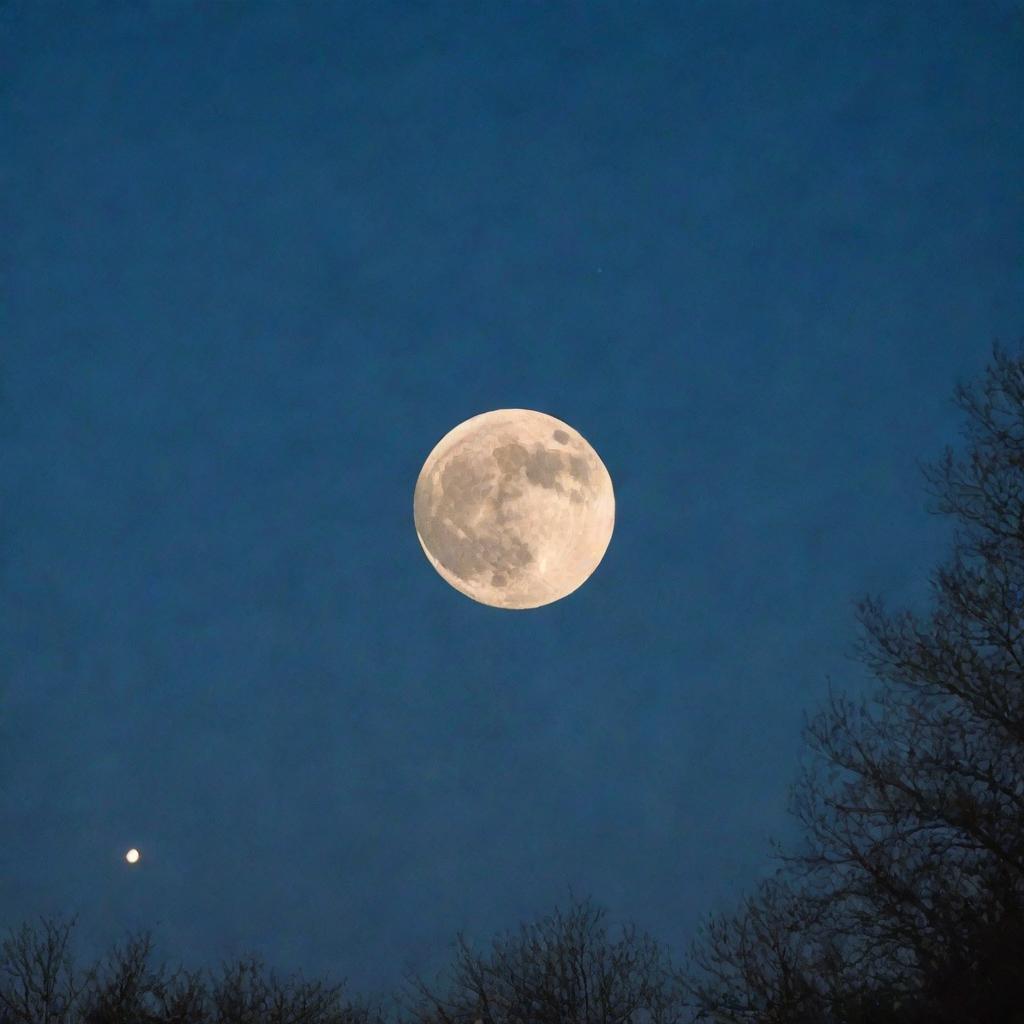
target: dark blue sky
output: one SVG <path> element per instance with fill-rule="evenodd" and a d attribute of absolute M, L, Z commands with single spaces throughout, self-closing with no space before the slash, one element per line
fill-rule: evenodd
<path fill-rule="evenodd" d="M 477 940 L 549 909 L 573 887 L 681 949 L 705 912 L 726 906 L 769 866 L 768 835 L 786 835 L 785 792 L 797 769 L 801 715 L 821 704 L 827 685 L 864 686 L 868 672 L 844 656 L 857 634 L 852 601 L 873 592 L 894 606 L 926 606 L 928 573 L 947 552 L 953 525 L 930 515 L 916 463 L 960 442 L 952 386 L 982 373 L 994 339 L 1015 342 L 1024 323 L 1024 9 L 1020 4 L 724 3 L 7 3 L 0 10 L 0 918 L 76 909 L 89 942 L 150 925 L 166 955 L 195 964 L 253 948 L 281 967 L 333 971 L 363 988 L 395 983 L 403 967 L 433 969 L 460 926 Z M 617 529 L 597 573 L 567 600 L 522 613 L 481 606 L 446 585 L 423 556 L 412 523 L 412 491 L 423 460 L 445 432 L 472 415 L 503 406 L 538 409 L 571 423 L 597 449 L 616 485 Z M 131 844 L 145 856 L 133 871 L 120 858 Z"/>

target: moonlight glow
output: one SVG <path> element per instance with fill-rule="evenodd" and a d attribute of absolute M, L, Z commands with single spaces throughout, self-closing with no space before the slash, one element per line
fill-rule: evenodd
<path fill-rule="evenodd" d="M 124 857 L 128 864 L 136 864 L 140 858 L 140 854 L 138 850 L 134 848 L 128 850 Z"/>
<path fill-rule="evenodd" d="M 418 538 L 431 564 L 448 583 L 473 600 L 496 607 L 522 609 L 542 606 L 569 595 L 587 580 L 603 558 L 614 528 L 615 501 L 611 479 L 602 461 L 584 438 L 569 425 L 544 413 L 521 409 L 504 409 L 477 415 L 454 428 L 436 445 L 423 466 L 415 488 L 414 517 Z"/>

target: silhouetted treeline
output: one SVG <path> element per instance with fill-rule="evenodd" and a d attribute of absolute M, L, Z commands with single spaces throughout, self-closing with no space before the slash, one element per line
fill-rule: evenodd
<path fill-rule="evenodd" d="M 967 415 L 968 459 L 959 464 L 948 447 L 938 465 L 922 466 L 938 513 L 958 519 L 952 557 L 932 575 L 933 607 L 923 619 L 909 612 L 888 613 L 879 599 L 861 598 L 856 607 L 863 634 L 852 653 L 876 680 L 872 693 L 858 700 L 835 693 L 805 724 L 807 758 L 792 792 L 791 809 L 801 827 L 802 842 L 792 849 L 776 848 L 778 871 L 729 913 L 712 917 L 701 927 L 682 969 L 673 966 L 666 949 L 630 924 L 610 936 L 602 909 L 571 897 L 568 907 L 496 939 L 484 953 L 458 935 L 450 968 L 432 983 L 412 975 L 387 1008 L 347 999 L 341 985 L 276 975 L 253 957 L 201 973 L 156 965 L 149 936 L 135 936 L 90 968 L 77 970 L 71 956 L 72 923 L 48 920 L 13 931 L 0 948 L 0 1024 L 374 1024 L 393 1019 L 408 1024 L 968 1024 L 1024 1024 L 1024 354 L 1012 358 L 998 345 L 981 386 L 957 385 L 954 398 Z"/>
<path fill-rule="evenodd" d="M 852 655 L 869 668 L 877 684 L 871 696 L 857 700 L 835 694 L 805 725 L 809 759 L 792 792 L 792 810 L 802 827 L 802 846 L 779 851 L 780 871 L 732 913 L 708 921 L 691 952 L 686 984 L 703 1021 L 787 1024 L 946 1024 L 1024 1022 L 1024 574 L 1024 359 L 1011 357 L 997 344 L 983 382 L 955 387 L 955 402 L 967 415 L 968 458 L 959 464 L 948 446 L 938 464 L 921 466 L 938 513 L 958 519 L 952 557 L 931 576 L 933 610 L 923 619 L 909 612 L 888 614 L 879 600 L 863 599 L 856 606 L 863 633 Z"/>
<path fill-rule="evenodd" d="M 608 933 L 604 910 L 587 901 L 571 900 L 567 912 L 557 911 L 493 941 L 490 953 L 477 952 L 459 935 L 454 963 L 440 986 L 430 986 L 417 977 L 411 980 L 419 1001 L 404 999 L 408 1024 L 516 1024 L 528 1022 L 564 1022 L 568 1024 L 678 1024 L 686 1019 L 682 990 L 676 980 L 667 950 L 633 925 L 624 925 L 614 942 Z"/>
<path fill-rule="evenodd" d="M 172 971 L 155 961 L 151 937 L 145 933 L 131 937 L 122 945 L 113 947 L 100 961 L 82 970 L 75 967 L 72 941 L 74 921 L 44 917 L 38 925 L 26 924 L 10 934 L 0 947 L 0 1024 L 233 1024 L 373 1024 L 384 1019 L 379 1011 L 343 997 L 343 985 L 305 979 L 299 975 L 281 978 L 252 955 L 224 965 L 217 971 L 190 971 L 180 967 Z"/>
<path fill-rule="evenodd" d="M 0 1024 L 378 1024 L 396 1020 L 411 1024 L 465 1024 L 540 1021 L 677 1024 L 685 1019 L 682 994 L 663 948 L 632 926 L 625 926 L 614 940 L 608 933 L 603 909 L 573 898 L 566 912 L 560 910 L 493 942 L 491 953 L 478 953 L 460 933 L 452 970 L 432 985 L 414 974 L 390 1001 L 373 1006 L 346 998 L 342 985 L 296 976 L 281 978 L 252 956 L 210 971 L 171 970 L 155 961 L 150 937 L 144 933 L 111 950 L 99 963 L 82 970 L 73 966 L 73 922 L 46 918 L 37 925 L 23 925 L 0 946 Z"/>

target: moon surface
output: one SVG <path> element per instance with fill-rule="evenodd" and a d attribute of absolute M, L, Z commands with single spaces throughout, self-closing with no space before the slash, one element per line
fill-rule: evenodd
<path fill-rule="evenodd" d="M 549 604 L 572 593 L 590 577 L 608 549 L 614 526 L 615 502 L 611 477 L 597 453 L 574 428 L 550 415 L 527 409 L 503 409 L 476 415 L 453 428 L 433 449 L 419 473 L 414 495 L 414 519 L 418 538 L 429 561 L 446 582 L 473 600 L 498 608 L 527 609 Z"/>
<path fill-rule="evenodd" d="M 136 864 L 140 858 L 140 854 L 138 850 L 134 848 L 127 850 L 125 856 L 125 860 L 130 864 Z"/>

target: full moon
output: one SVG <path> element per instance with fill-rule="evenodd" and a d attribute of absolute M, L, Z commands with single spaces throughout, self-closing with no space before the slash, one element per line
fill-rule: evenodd
<path fill-rule="evenodd" d="M 138 850 L 134 848 L 128 850 L 125 856 L 125 860 L 130 864 L 134 864 L 138 862 L 140 858 L 140 854 Z"/>
<path fill-rule="evenodd" d="M 592 575 L 606 552 L 614 529 L 615 500 L 610 474 L 590 444 L 571 426 L 549 415 L 527 409 L 503 409 L 477 415 L 456 426 L 438 442 L 423 465 L 416 484 L 413 503 L 416 532 L 428 560 L 450 585 L 477 602 L 500 608 L 525 609 L 547 605 L 575 591 Z"/>

